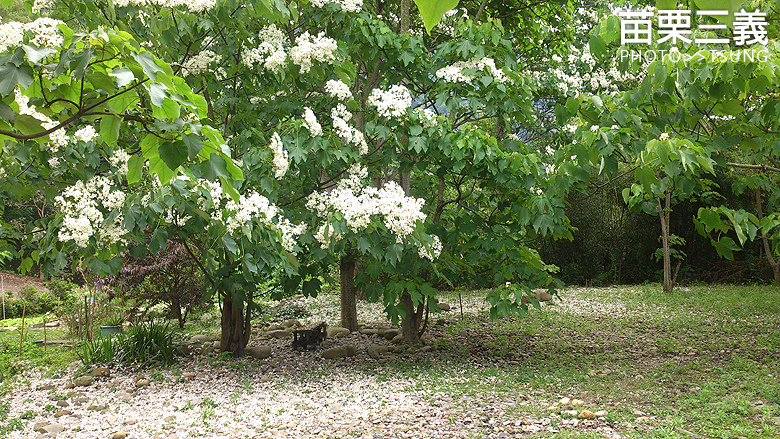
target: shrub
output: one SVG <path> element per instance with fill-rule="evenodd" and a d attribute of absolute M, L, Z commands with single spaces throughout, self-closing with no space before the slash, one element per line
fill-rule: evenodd
<path fill-rule="evenodd" d="M 79 357 L 85 365 L 93 365 L 117 363 L 128 365 L 135 364 L 145 366 L 154 363 L 171 364 L 174 359 L 175 348 L 173 340 L 174 332 L 168 323 L 148 323 L 135 325 L 126 333 L 113 336 L 98 337 L 93 340 L 84 342 L 77 351 Z"/>
<path fill-rule="evenodd" d="M 112 293 L 127 299 L 133 299 L 139 302 L 145 302 L 149 308 L 159 303 L 165 303 L 169 310 L 168 316 L 177 320 L 182 328 L 190 311 L 203 305 L 203 278 L 190 254 L 183 246 L 168 240 L 166 248 L 152 255 L 145 246 L 133 246 L 124 253 L 125 262 L 117 276 L 109 276 L 100 280 L 100 284 L 107 286 Z"/>

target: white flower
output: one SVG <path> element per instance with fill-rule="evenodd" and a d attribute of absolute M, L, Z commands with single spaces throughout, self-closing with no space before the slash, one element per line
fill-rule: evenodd
<path fill-rule="evenodd" d="M 376 107 L 380 116 L 390 118 L 402 118 L 406 116 L 407 110 L 411 107 L 412 101 L 411 93 L 406 87 L 399 85 L 393 85 L 387 92 L 380 89 L 373 89 L 368 99 L 368 104 Z"/>
<path fill-rule="evenodd" d="M 340 103 L 331 110 L 331 116 L 333 119 L 333 128 L 335 132 L 345 143 L 353 145 L 357 147 L 361 155 L 368 153 L 368 146 L 365 140 L 363 133 L 355 128 L 350 126 L 348 122 L 353 116 L 343 104 Z"/>
<path fill-rule="evenodd" d="M 346 101 L 352 97 L 352 94 L 348 85 L 339 79 L 326 81 L 325 90 L 330 96 L 338 99 L 342 101 Z"/>
<path fill-rule="evenodd" d="M 359 12 L 361 9 L 363 4 L 363 0 L 311 0 L 312 5 L 320 8 L 326 5 L 331 3 L 340 5 L 342 10 L 348 12 Z"/>
<path fill-rule="evenodd" d="M 283 177 L 286 173 L 289 165 L 287 152 L 283 149 L 283 143 L 278 133 L 274 132 L 269 147 L 273 153 L 273 166 L 276 179 Z"/>
<path fill-rule="evenodd" d="M 599 126 L 597 125 L 591 125 L 590 130 L 592 132 L 597 132 L 599 130 Z"/>
<path fill-rule="evenodd" d="M 320 62 L 331 63 L 335 61 L 336 57 L 336 52 L 338 47 L 337 43 L 334 39 L 327 37 L 322 33 L 313 38 L 308 32 L 305 32 L 297 37 L 295 46 L 290 49 L 289 55 L 294 64 L 300 66 L 301 73 L 307 73 L 310 69 L 312 65 L 312 60 L 316 60 Z"/>
<path fill-rule="evenodd" d="M 464 69 L 483 71 L 487 70 L 487 73 L 493 76 L 494 80 L 500 83 L 507 82 L 509 79 L 504 72 L 496 67 L 495 62 L 492 58 L 473 58 L 468 61 L 458 61 L 453 64 L 440 69 L 436 73 L 437 77 L 448 82 L 458 83 L 457 82 L 470 84 L 475 78 L 474 76 L 464 73 Z"/>
<path fill-rule="evenodd" d="M 64 190 L 61 195 L 56 197 L 55 201 L 63 215 L 62 224 L 58 233 L 58 238 L 62 243 L 72 240 L 80 247 L 86 247 L 93 236 L 99 244 L 109 245 L 122 240 L 122 236 L 129 233 L 120 226 L 123 220 L 122 215 L 118 215 L 110 222 L 105 221 L 112 210 L 122 207 L 126 198 L 125 193 L 118 189 L 113 188 L 109 179 L 102 176 L 96 176 L 85 182 L 79 181 Z"/>
<path fill-rule="evenodd" d="M 97 135 L 97 133 L 93 126 L 89 125 L 76 131 L 73 136 L 75 140 L 82 142 L 89 142 L 93 140 Z"/>
<path fill-rule="evenodd" d="M 126 175 L 128 171 L 128 163 L 130 156 L 126 151 L 121 149 L 118 149 L 113 152 L 112 156 L 108 159 L 111 164 L 117 171 L 117 175 Z"/>
<path fill-rule="evenodd" d="M 318 122 L 315 115 L 311 109 L 307 107 L 304 107 L 304 126 L 308 129 L 312 136 L 318 136 L 322 135 L 322 130 L 321 126 Z"/>
<path fill-rule="evenodd" d="M 213 63 L 218 65 L 221 61 L 221 57 L 212 51 L 210 50 L 203 50 L 191 57 L 182 65 L 182 74 L 185 76 L 202 73 L 209 71 L 209 65 Z"/>
<path fill-rule="evenodd" d="M 665 132 L 662 132 L 658 139 L 660 141 L 665 141 L 669 139 L 669 134 Z"/>

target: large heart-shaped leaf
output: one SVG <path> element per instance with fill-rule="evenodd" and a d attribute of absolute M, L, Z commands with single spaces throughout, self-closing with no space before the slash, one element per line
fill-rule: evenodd
<path fill-rule="evenodd" d="M 440 22 L 444 14 L 458 5 L 459 0 L 414 0 L 419 10 L 427 32 L 430 33 L 430 31 L 434 26 Z"/>

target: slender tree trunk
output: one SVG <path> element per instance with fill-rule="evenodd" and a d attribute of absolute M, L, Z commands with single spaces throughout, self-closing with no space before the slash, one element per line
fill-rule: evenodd
<path fill-rule="evenodd" d="M 238 357 L 243 356 L 245 348 L 248 342 L 251 331 L 250 312 L 248 306 L 243 306 L 244 304 L 234 302 L 231 294 L 225 294 L 222 301 L 221 332 L 220 348 L 221 352 L 231 352 L 234 357 Z"/>
<path fill-rule="evenodd" d="M 774 286 L 780 287 L 780 260 L 775 259 L 767 236 L 762 233 L 762 241 L 767 260 L 773 270 L 774 278 Z M 757 217 L 760 222 L 763 218 L 763 210 L 762 206 L 761 189 L 756 187 L 755 194 Z"/>
<path fill-rule="evenodd" d="M 423 313 L 422 311 L 422 307 L 415 308 L 411 296 L 405 290 L 400 299 L 400 303 L 407 313 L 402 319 L 402 331 L 404 339 L 409 345 L 417 345 L 422 344 L 419 331 Z"/>
<path fill-rule="evenodd" d="M 357 315 L 356 296 L 354 284 L 354 279 L 356 263 L 356 256 L 353 251 L 348 251 L 346 255 L 342 256 L 340 263 L 340 284 L 341 326 L 348 329 L 353 332 L 358 330 Z"/>
<path fill-rule="evenodd" d="M 179 298 L 174 296 L 171 300 L 170 307 L 170 318 L 174 318 L 178 321 L 179 327 L 183 329 L 185 324 L 184 317 L 182 313 L 181 306 Z"/>
<path fill-rule="evenodd" d="M 671 267 L 669 221 L 670 223 L 670 201 L 671 195 L 668 190 L 665 195 L 665 204 L 659 197 L 658 202 L 658 211 L 661 224 L 663 259 L 663 290 L 666 294 L 672 292 L 673 288 L 672 272 Z"/>

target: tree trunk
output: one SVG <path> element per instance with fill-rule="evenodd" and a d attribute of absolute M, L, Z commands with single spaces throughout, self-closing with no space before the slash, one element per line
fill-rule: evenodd
<path fill-rule="evenodd" d="M 175 318 L 178 322 L 180 328 L 183 329 L 185 324 L 185 320 L 181 309 L 181 305 L 178 297 L 172 297 L 170 305 L 170 317 Z"/>
<path fill-rule="evenodd" d="M 780 287 L 780 261 L 774 258 L 767 236 L 762 233 L 762 241 L 767 260 L 773 270 L 774 278 L 774 286 Z M 756 188 L 755 197 L 757 213 L 757 217 L 759 221 L 763 220 L 763 213 L 761 193 L 761 188 Z"/>
<path fill-rule="evenodd" d="M 231 352 L 233 357 L 238 357 L 243 356 L 245 348 L 248 342 L 251 331 L 250 312 L 248 306 L 244 306 L 240 303 L 234 303 L 232 294 L 226 294 L 223 298 L 223 302 L 221 320 L 221 327 L 220 352 Z"/>
<path fill-rule="evenodd" d="M 420 338 L 422 334 L 421 327 L 425 309 L 424 302 L 422 303 L 415 309 L 413 302 L 409 293 L 405 291 L 400 298 L 400 304 L 405 309 L 406 313 L 401 322 L 403 338 L 406 343 L 412 345 L 419 345 L 423 343 Z"/>
<path fill-rule="evenodd" d="M 340 263 L 340 286 L 341 326 L 348 329 L 353 332 L 358 330 L 357 315 L 356 296 L 354 284 L 354 279 L 356 263 L 356 256 L 353 252 L 348 250 L 346 255 L 342 256 Z"/>
<path fill-rule="evenodd" d="M 658 202 L 658 211 L 661 224 L 663 259 L 663 289 L 664 293 L 670 293 L 673 289 L 673 284 L 671 268 L 670 243 L 669 220 L 670 222 L 670 202 L 671 195 L 668 190 L 665 195 L 665 204 L 659 197 Z"/>

